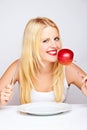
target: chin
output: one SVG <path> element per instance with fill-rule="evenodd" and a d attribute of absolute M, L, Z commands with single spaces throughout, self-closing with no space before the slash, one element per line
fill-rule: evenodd
<path fill-rule="evenodd" d="M 50 62 L 57 62 L 59 60 L 55 59 L 51 59 Z"/>

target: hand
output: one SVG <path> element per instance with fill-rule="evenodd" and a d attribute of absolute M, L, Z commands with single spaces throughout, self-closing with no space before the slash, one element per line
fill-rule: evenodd
<path fill-rule="evenodd" d="M 83 76 L 82 85 L 81 89 L 84 95 L 87 96 L 87 74 L 84 78 Z"/>
<path fill-rule="evenodd" d="M 13 93 L 13 84 L 9 84 L 11 85 L 8 85 L 1 90 L 0 97 L 0 104 L 1 106 L 5 105 L 12 99 L 14 91 Z"/>

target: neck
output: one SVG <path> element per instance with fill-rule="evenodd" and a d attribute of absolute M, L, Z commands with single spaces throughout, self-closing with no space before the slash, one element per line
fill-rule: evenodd
<path fill-rule="evenodd" d="M 43 74 L 47 74 L 52 73 L 53 68 L 53 64 L 45 64 L 45 65 L 40 67 L 39 72 Z"/>

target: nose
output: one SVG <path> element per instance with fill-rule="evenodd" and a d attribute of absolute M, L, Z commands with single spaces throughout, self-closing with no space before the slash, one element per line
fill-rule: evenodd
<path fill-rule="evenodd" d="M 61 48 L 61 46 L 59 42 L 57 40 L 57 42 L 53 40 L 51 42 L 51 47 L 53 47 L 59 49 Z"/>

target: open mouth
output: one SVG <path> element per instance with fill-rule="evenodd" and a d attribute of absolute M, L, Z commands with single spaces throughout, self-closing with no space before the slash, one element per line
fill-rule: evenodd
<path fill-rule="evenodd" d="M 57 55 L 57 50 L 51 50 L 46 52 L 48 53 L 48 54 L 53 56 Z"/>

